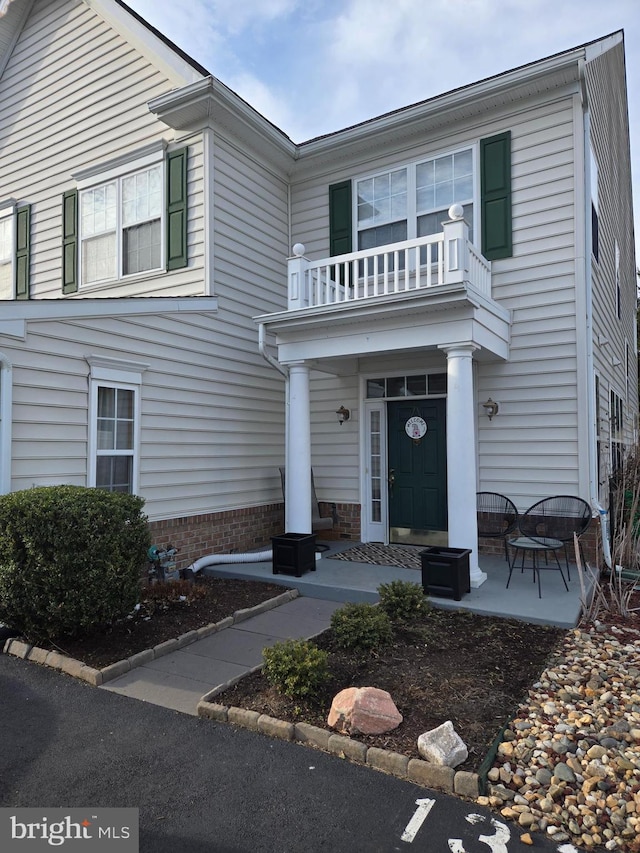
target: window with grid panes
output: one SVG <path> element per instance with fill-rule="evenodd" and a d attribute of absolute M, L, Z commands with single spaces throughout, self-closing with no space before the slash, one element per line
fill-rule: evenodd
<path fill-rule="evenodd" d="M 80 192 L 81 282 L 88 285 L 161 268 L 163 263 L 162 252 L 163 171 L 162 163 Z"/>
<path fill-rule="evenodd" d="M 96 428 L 97 432 L 96 453 L 96 487 L 112 491 L 132 493 L 133 489 L 133 478 L 135 443 L 135 394 L 134 389 L 106 386 L 97 386 L 97 407 Z"/>

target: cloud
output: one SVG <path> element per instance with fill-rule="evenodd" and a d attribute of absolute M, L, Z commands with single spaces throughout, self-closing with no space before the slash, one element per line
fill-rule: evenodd
<path fill-rule="evenodd" d="M 287 133 L 287 128 L 296 128 L 296 121 L 289 102 L 282 93 L 270 87 L 253 75 L 248 73 L 242 73 L 224 81 L 229 87 L 246 101 L 255 109 L 280 129 Z"/>

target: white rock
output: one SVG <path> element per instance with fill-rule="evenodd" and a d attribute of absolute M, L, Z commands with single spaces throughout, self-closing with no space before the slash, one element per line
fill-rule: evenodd
<path fill-rule="evenodd" d="M 418 751 L 423 758 L 431 763 L 443 766 L 455 767 L 465 761 L 468 756 L 468 749 L 460 737 L 455 731 L 451 721 L 447 721 L 440 726 L 428 732 L 421 734 L 418 739 Z"/>

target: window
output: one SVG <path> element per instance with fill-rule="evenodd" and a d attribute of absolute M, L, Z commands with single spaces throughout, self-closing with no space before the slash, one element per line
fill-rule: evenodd
<path fill-rule="evenodd" d="M 140 415 L 140 391 L 143 373 L 147 365 L 94 355 L 87 357 L 91 370 L 90 379 L 89 448 L 88 485 L 112 491 L 132 493 L 138 492 L 138 480 Z"/>
<path fill-rule="evenodd" d="M 612 390 L 610 392 L 610 436 L 611 458 L 611 468 L 614 473 L 621 467 L 623 460 L 623 445 L 624 441 L 623 418 L 623 402 L 621 397 Z"/>
<path fill-rule="evenodd" d="M 162 243 L 161 239 L 163 216 L 162 165 L 158 164 L 80 193 L 81 282 L 87 285 L 162 268 Z"/>
<path fill-rule="evenodd" d="M 77 293 L 79 286 L 90 287 L 153 271 L 178 269 L 187 266 L 187 148 L 164 153 L 164 143 L 157 143 L 140 152 L 76 174 L 77 189 L 65 192 L 63 198 L 63 294 Z"/>
<path fill-rule="evenodd" d="M 97 432 L 96 487 L 112 491 L 133 493 L 133 486 L 135 438 L 135 389 L 104 386 L 97 386 Z"/>
<path fill-rule="evenodd" d="M 18 206 L 13 200 L 0 207 L 0 300 L 28 299 L 30 295 L 29 289 L 30 275 L 30 250 L 31 208 L 28 204 Z"/>
<path fill-rule="evenodd" d="M 401 397 L 424 396 L 443 395 L 447 393 L 447 373 L 435 373 L 413 375 L 368 379 L 366 383 L 366 399 L 372 399 L 390 397 Z"/>
<path fill-rule="evenodd" d="M 474 180 L 473 152 L 471 148 L 356 181 L 358 249 L 365 249 L 439 232 L 442 228 L 442 222 L 448 220 L 448 207 L 457 202 L 464 206 L 465 216 L 470 226 L 471 240 L 473 232 L 473 214 Z"/>
<path fill-rule="evenodd" d="M 598 167 L 592 144 L 590 147 L 590 178 L 591 200 L 591 226 L 592 254 L 596 262 L 599 260 L 599 234 L 598 211 Z"/>
<path fill-rule="evenodd" d="M 622 308 L 621 304 L 622 300 L 621 293 L 620 264 L 620 251 L 618 243 L 616 239 L 614 246 L 615 252 L 615 288 L 616 290 L 615 295 L 617 316 L 620 320 L 622 316 Z"/>
<path fill-rule="evenodd" d="M 440 232 L 453 202 L 461 204 L 470 229 L 470 236 L 482 249 L 484 256 L 490 260 L 512 257 L 513 251 L 511 189 L 511 131 L 505 131 L 462 149 L 358 179 L 352 182 L 348 180 L 329 186 L 329 246 L 331 257 L 356 250 L 364 250 Z"/>
<path fill-rule="evenodd" d="M 14 211 L 12 207 L 5 211 L 0 211 L 0 299 L 5 300 L 13 298 L 13 269 L 14 247 Z"/>

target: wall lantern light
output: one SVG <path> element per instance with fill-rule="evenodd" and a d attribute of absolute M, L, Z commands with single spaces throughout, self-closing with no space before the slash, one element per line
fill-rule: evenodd
<path fill-rule="evenodd" d="M 339 409 L 336 412 L 338 422 L 341 426 L 346 420 L 347 422 L 350 418 L 350 410 L 341 405 Z"/>
<path fill-rule="evenodd" d="M 482 403 L 482 405 L 490 421 L 498 413 L 499 409 L 499 404 L 490 398 L 486 402 Z"/>

